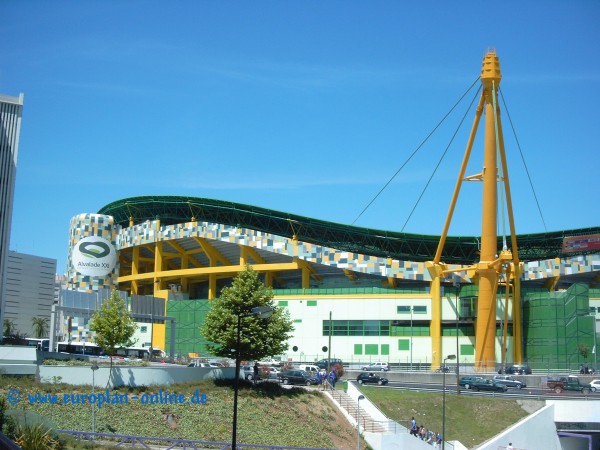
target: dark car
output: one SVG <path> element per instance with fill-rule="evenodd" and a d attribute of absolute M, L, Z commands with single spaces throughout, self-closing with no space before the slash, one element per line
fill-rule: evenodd
<path fill-rule="evenodd" d="M 465 387 L 465 389 L 469 389 L 477 382 L 483 380 L 483 378 L 478 376 L 463 376 L 465 377 L 461 377 L 459 381 L 459 385 Z"/>
<path fill-rule="evenodd" d="M 388 383 L 388 379 L 383 377 L 381 377 L 372 373 L 367 373 L 366 372 L 359 374 L 357 377 L 357 382 L 360 384 L 373 384 L 384 385 Z"/>
<path fill-rule="evenodd" d="M 317 385 L 318 381 L 316 377 L 303 370 L 287 370 L 279 373 L 278 377 L 284 385 L 291 384 L 302 384 L 310 386 L 311 385 Z"/>
<path fill-rule="evenodd" d="M 531 368 L 527 365 L 510 365 L 512 366 L 507 366 L 503 371 L 502 367 L 498 372 L 499 374 L 506 373 L 504 374 L 523 375 L 527 375 L 532 374 L 532 372 Z"/>
<path fill-rule="evenodd" d="M 493 377 L 493 381 L 506 385 L 508 387 L 515 387 L 519 389 L 526 387 L 526 383 L 516 379 L 512 376 L 508 375 L 497 375 Z"/>
<path fill-rule="evenodd" d="M 340 359 L 333 358 L 329 359 L 322 359 L 315 363 L 315 365 L 322 369 L 326 369 L 327 370 L 331 367 L 337 364 L 343 365 L 342 360 Z"/>
<path fill-rule="evenodd" d="M 471 389 L 475 391 L 483 391 L 502 392 L 506 392 L 509 388 L 505 385 L 489 379 L 481 379 L 476 381 L 471 385 Z"/>

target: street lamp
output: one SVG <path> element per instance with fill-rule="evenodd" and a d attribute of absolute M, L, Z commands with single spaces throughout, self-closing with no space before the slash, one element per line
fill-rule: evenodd
<path fill-rule="evenodd" d="M 256 316 L 260 318 L 267 318 L 271 316 L 273 312 L 273 307 L 263 306 L 265 307 L 258 307 L 252 308 L 250 313 L 242 314 L 237 314 L 237 336 L 235 352 L 236 352 L 236 362 L 234 384 L 234 400 L 233 413 L 232 436 L 232 443 L 231 450 L 236 450 L 237 428 L 237 405 L 238 401 L 239 379 L 240 367 L 241 361 L 240 357 L 241 323 L 241 319 L 244 317 Z"/>
<path fill-rule="evenodd" d="M 366 399 L 364 398 L 366 397 L 362 394 L 358 396 L 357 405 L 357 449 L 360 450 L 360 400 Z"/>
<path fill-rule="evenodd" d="M 442 450 L 445 450 L 445 442 L 446 438 L 445 429 L 445 397 L 446 385 L 445 381 L 446 373 L 447 372 L 443 371 L 443 406 L 442 429 Z M 443 359 L 443 363 L 445 367 L 445 365 L 447 360 L 452 360 L 456 359 L 456 355 L 452 354 Z"/>
<path fill-rule="evenodd" d="M 411 304 L 410 309 L 410 369 L 412 373 L 413 367 L 413 310 L 414 308 Z"/>
<path fill-rule="evenodd" d="M 456 370 L 456 376 L 457 394 L 460 394 L 459 369 L 460 363 L 459 338 L 459 321 L 460 317 L 459 310 L 459 299 L 458 295 L 459 293 L 460 283 L 456 277 L 455 277 L 453 281 L 453 285 L 455 288 L 456 317 L 456 357 L 457 361 Z"/>
<path fill-rule="evenodd" d="M 95 391 L 95 371 L 99 369 L 99 366 L 95 363 L 91 366 L 92 374 L 92 395 L 94 395 Z M 95 433 L 95 406 L 96 405 L 92 404 L 92 433 Z M 91 437 L 94 439 L 94 436 Z"/>

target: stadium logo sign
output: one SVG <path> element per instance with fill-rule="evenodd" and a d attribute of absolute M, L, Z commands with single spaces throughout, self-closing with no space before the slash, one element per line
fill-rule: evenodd
<path fill-rule="evenodd" d="M 73 250 L 72 259 L 72 263 L 75 270 L 85 276 L 102 277 L 107 275 L 112 272 L 116 265 L 116 252 L 114 246 L 107 240 L 103 238 L 95 236 L 88 236 L 78 241 Z"/>

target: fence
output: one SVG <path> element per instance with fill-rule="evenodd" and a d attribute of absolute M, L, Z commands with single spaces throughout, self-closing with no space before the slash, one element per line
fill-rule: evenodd
<path fill-rule="evenodd" d="M 109 440 L 118 446 L 125 445 L 134 447 L 138 444 L 146 448 L 150 448 L 148 444 L 159 445 L 168 445 L 168 449 L 175 449 L 180 448 L 184 450 L 190 449 L 199 450 L 226 450 L 231 449 L 231 442 L 219 442 L 194 440 L 171 438 L 163 438 L 142 436 L 124 435 L 105 433 L 97 433 L 69 430 L 57 430 L 57 432 L 74 436 L 77 440 L 94 441 L 102 441 Z M 333 449 L 314 448 L 252 444 L 236 443 L 236 448 L 248 448 L 274 450 L 331 450 Z"/>

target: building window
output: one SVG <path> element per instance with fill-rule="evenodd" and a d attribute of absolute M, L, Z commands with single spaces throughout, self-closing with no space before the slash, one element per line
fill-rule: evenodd
<path fill-rule="evenodd" d="M 408 339 L 399 339 L 398 342 L 398 350 L 406 350 L 406 351 L 410 350 L 410 340 Z"/>
<path fill-rule="evenodd" d="M 288 301 L 283 301 L 283 300 L 278 302 L 278 306 L 282 307 L 287 306 L 288 306 Z"/>
<path fill-rule="evenodd" d="M 307 306 L 317 306 L 317 301 L 315 300 L 308 300 L 307 302 Z"/>
<path fill-rule="evenodd" d="M 332 323 L 332 335 L 337 336 L 390 336 L 390 321 L 368 320 L 369 321 L 355 320 L 348 321 L 346 320 L 333 320 Z M 323 336 L 329 336 L 329 320 L 324 320 L 322 323 L 322 328 Z"/>
<path fill-rule="evenodd" d="M 362 344 L 354 344 L 354 355 L 362 355 L 363 353 L 363 348 Z"/>
<path fill-rule="evenodd" d="M 378 355 L 378 344 L 365 344 L 365 355 Z"/>
<path fill-rule="evenodd" d="M 411 306 L 407 305 L 400 305 L 402 306 L 397 306 L 397 313 L 402 314 L 410 313 L 411 311 Z"/>
<path fill-rule="evenodd" d="M 382 344 L 381 347 L 381 355 L 389 355 L 389 344 Z"/>
<path fill-rule="evenodd" d="M 416 314 L 426 314 L 427 312 L 427 306 L 423 305 L 418 305 L 420 306 L 413 306 L 413 312 Z"/>

